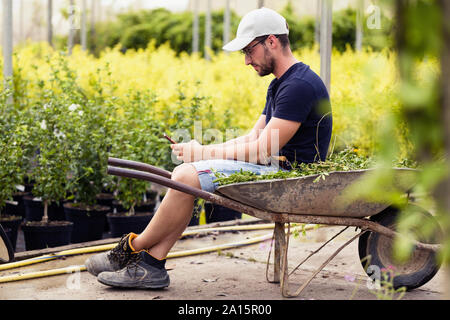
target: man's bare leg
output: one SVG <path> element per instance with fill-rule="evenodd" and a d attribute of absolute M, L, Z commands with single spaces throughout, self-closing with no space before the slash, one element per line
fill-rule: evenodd
<path fill-rule="evenodd" d="M 195 197 L 190 195 L 170 188 L 157 211 L 145 230 L 134 239 L 131 243 L 135 250 L 147 249 L 152 256 L 158 259 L 164 259 L 187 226 L 192 216 Z M 176 181 L 180 182 L 199 189 L 201 188 L 196 169 L 191 164 L 183 164 L 174 169 L 172 175 L 172 179 Z"/>

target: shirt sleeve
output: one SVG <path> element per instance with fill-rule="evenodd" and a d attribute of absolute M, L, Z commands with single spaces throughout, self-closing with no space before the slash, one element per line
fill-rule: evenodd
<path fill-rule="evenodd" d="M 313 86 L 304 80 L 296 79 L 296 80 L 288 83 L 280 87 L 276 95 L 273 117 L 304 123 L 307 119 L 310 112 L 317 99 Z"/>

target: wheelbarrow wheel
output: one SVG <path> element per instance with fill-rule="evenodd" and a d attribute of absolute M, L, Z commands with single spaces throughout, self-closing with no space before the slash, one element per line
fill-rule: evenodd
<path fill-rule="evenodd" d="M 405 287 L 408 291 L 421 286 L 428 282 L 436 274 L 439 269 L 440 265 L 437 260 L 436 253 L 431 251 L 414 249 L 408 261 L 400 263 L 395 260 L 392 253 L 393 249 L 393 239 L 375 232 L 367 232 L 360 237 L 358 246 L 361 263 L 367 274 L 373 279 L 384 270 L 392 270 L 394 275 L 393 282 L 390 278 L 390 272 L 386 272 L 387 280 L 392 282 L 394 289 Z M 410 204 L 411 208 L 422 216 L 422 223 L 433 224 L 433 235 L 430 237 L 426 237 L 417 229 L 416 236 L 416 240 L 426 243 L 438 243 L 442 236 L 442 232 L 437 222 L 432 215 L 423 209 L 415 205 Z M 370 217 L 370 220 L 374 221 L 386 227 L 396 230 L 396 221 L 399 210 L 393 207 L 389 207 L 378 214 Z M 381 286 L 384 279 L 380 278 Z M 377 275 L 374 273 L 378 271 Z"/>

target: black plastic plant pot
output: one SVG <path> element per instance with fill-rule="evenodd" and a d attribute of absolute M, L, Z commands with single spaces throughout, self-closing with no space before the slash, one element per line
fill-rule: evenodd
<path fill-rule="evenodd" d="M 65 219 L 65 214 L 64 210 L 63 203 L 56 203 L 54 202 L 50 204 L 48 214 L 49 220 L 54 221 L 64 221 Z"/>
<path fill-rule="evenodd" d="M 137 212 L 133 215 L 127 215 L 127 213 L 111 213 L 107 214 L 108 223 L 110 228 L 110 233 L 112 237 L 120 237 L 125 234 L 132 232 L 138 234 L 142 232 L 146 227 L 153 217 L 153 212 Z"/>
<path fill-rule="evenodd" d="M 25 177 L 24 180 L 24 185 L 25 189 L 24 191 L 28 193 L 31 192 L 32 192 L 34 185 L 35 181 L 29 178 L 30 177 Z"/>
<path fill-rule="evenodd" d="M 149 212 L 153 213 L 156 205 L 156 203 L 154 199 L 149 199 L 149 200 L 141 204 L 136 206 L 135 209 L 138 212 Z"/>
<path fill-rule="evenodd" d="M 237 219 L 241 219 L 243 213 L 228 208 L 226 207 L 206 202 L 205 205 L 205 213 L 206 223 L 212 223 L 216 222 L 227 221 Z"/>
<path fill-rule="evenodd" d="M 23 220 L 25 217 L 25 208 L 23 200 L 24 195 L 25 196 L 30 195 L 30 193 L 26 192 L 18 192 L 14 194 L 13 195 L 13 203 L 9 202 L 6 203 L 5 208 L 5 212 L 10 215 L 20 216 Z"/>
<path fill-rule="evenodd" d="M 25 210 L 25 221 L 41 221 L 44 214 L 44 206 L 43 201 L 36 198 L 31 195 L 23 196 L 23 202 Z M 64 211 L 62 204 L 58 204 L 53 201 L 48 207 L 48 216 L 49 220 L 54 221 L 60 221 L 65 220 L 65 216 Z"/>
<path fill-rule="evenodd" d="M 56 247 L 69 244 L 71 240 L 71 235 L 73 228 L 73 223 L 66 221 L 50 221 L 47 223 L 36 221 L 29 221 L 31 222 L 24 221 L 21 226 L 24 235 L 25 243 L 25 247 L 27 251 L 32 250 L 43 249 L 49 247 Z"/>
<path fill-rule="evenodd" d="M 125 212 L 126 210 L 120 203 L 118 200 L 113 200 L 112 205 L 112 211 L 117 213 L 121 212 Z"/>
<path fill-rule="evenodd" d="M 146 192 L 146 196 L 149 201 L 156 201 L 156 198 L 158 194 L 156 191 L 154 191 L 151 190 Z"/>
<path fill-rule="evenodd" d="M 96 196 L 97 204 L 104 206 L 109 206 L 107 207 L 113 208 L 113 202 L 115 199 L 114 195 L 112 193 L 102 192 Z M 109 232 L 109 224 L 105 215 L 105 227 L 104 231 L 107 232 Z"/>
<path fill-rule="evenodd" d="M 104 206 L 113 207 L 113 202 L 115 199 L 114 195 L 111 193 L 101 193 L 96 196 L 97 204 Z"/>
<path fill-rule="evenodd" d="M 17 239 L 18 235 L 18 230 L 20 225 L 22 221 L 22 217 L 18 216 L 5 216 L 0 219 L 0 223 L 4 229 L 9 229 L 8 235 L 9 239 L 14 251 L 16 250 Z"/>
<path fill-rule="evenodd" d="M 148 200 L 148 201 L 141 203 L 140 204 L 135 206 L 135 211 L 138 212 L 154 212 L 154 211 L 156 204 L 155 200 Z M 114 200 L 113 203 L 113 207 L 116 211 L 116 213 L 123 212 L 127 211 L 118 200 Z"/>
<path fill-rule="evenodd" d="M 105 226 L 105 215 L 110 212 L 110 207 L 97 205 L 88 207 L 71 203 L 65 203 L 64 206 L 65 217 L 67 221 L 70 221 L 74 223 L 72 234 L 71 243 L 77 243 L 91 241 L 102 239 Z"/>

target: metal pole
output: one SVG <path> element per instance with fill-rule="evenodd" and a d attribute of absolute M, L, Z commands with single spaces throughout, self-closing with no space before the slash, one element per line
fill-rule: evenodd
<path fill-rule="evenodd" d="M 82 50 L 84 50 L 84 52 L 87 48 L 87 18 L 86 11 L 87 7 L 86 0 L 82 0 L 82 5 L 81 28 L 81 40 Z"/>
<path fill-rule="evenodd" d="M 330 94 L 331 72 L 331 62 L 332 40 L 332 0 L 322 0 L 321 11 L 320 38 L 320 74 L 323 82 L 324 82 L 329 94 Z"/>
<path fill-rule="evenodd" d="M 96 14 L 95 5 L 95 1 L 97 0 L 91 0 L 91 20 L 90 27 L 91 49 L 93 54 L 95 51 L 95 43 L 96 45 L 95 36 L 95 27 L 96 19 L 95 12 Z"/>
<path fill-rule="evenodd" d="M 23 41 L 25 40 L 24 37 L 24 1 L 22 0 L 20 2 L 20 13 L 19 20 L 20 18 L 19 25 L 19 41 Z"/>
<path fill-rule="evenodd" d="M 224 20 L 224 24 L 223 43 L 225 44 L 229 42 L 230 26 L 230 0 L 225 0 Z"/>
<path fill-rule="evenodd" d="M 102 13 L 103 7 L 101 1 L 102 0 L 93 0 L 97 5 L 96 9 L 97 15 L 97 21 L 101 22 L 102 20 Z"/>
<path fill-rule="evenodd" d="M 211 58 L 209 55 L 208 50 L 212 48 L 211 42 L 212 44 L 211 37 L 212 39 L 211 32 L 211 0 L 207 0 L 207 6 L 206 19 L 205 24 L 206 22 L 205 29 L 205 44 L 204 49 L 205 59 L 210 60 Z"/>
<path fill-rule="evenodd" d="M 320 23 L 321 5 L 321 1 L 323 0 L 316 0 L 316 10 L 315 29 L 315 41 L 318 45 L 320 42 Z"/>
<path fill-rule="evenodd" d="M 47 5 L 48 14 L 47 19 L 48 17 L 47 26 L 47 39 L 49 44 L 53 47 L 53 41 L 52 43 L 53 35 L 52 17 L 53 5 L 53 0 L 48 0 L 48 7 Z"/>
<path fill-rule="evenodd" d="M 3 24 L 2 28 L 3 30 L 3 45 L 2 43 L 3 49 L 3 59 L 4 63 L 3 72 L 3 76 L 5 80 L 5 86 L 7 85 L 6 81 L 9 79 L 12 79 L 13 73 L 12 63 L 13 41 L 13 24 L 12 15 L 13 13 L 12 0 L 3 0 L 3 20 L 2 18 Z"/>
<path fill-rule="evenodd" d="M 193 33 L 192 38 L 193 36 L 192 48 L 192 52 L 194 53 L 199 51 L 199 28 L 198 9 L 198 0 L 193 0 L 194 9 L 193 26 Z"/>
<path fill-rule="evenodd" d="M 69 25 L 68 44 L 68 55 L 71 55 L 74 42 L 74 27 L 75 11 L 74 0 L 70 0 L 69 13 Z"/>
<path fill-rule="evenodd" d="M 357 2 L 356 15 L 356 28 L 355 45 L 355 49 L 359 52 L 362 48 L 363 29 L 364 11 L 364 0 L 358 0 Z"/>

